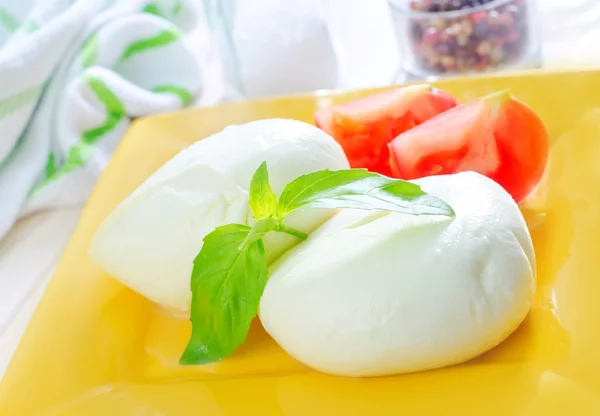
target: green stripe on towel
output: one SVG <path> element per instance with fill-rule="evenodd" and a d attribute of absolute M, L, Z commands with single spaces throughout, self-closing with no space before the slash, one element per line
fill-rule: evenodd
<path fill-rule="evenodd" d="M 19 28 L 20 24 L 17 18 L 16 18 L 9 12 L 4 8 L 0 8 L 0 24 L 6 29 L 11 32 L 15 31 Z"/>
<path fill-rule="evenodd" d="M 93 35 L 87 39 L 83 45 L 81 51 L 81 58 L 83 67 L 86 68 L 96 63 L 98 57 L 99 49 L 99 41 L 97 35 Z"/>
<path fill-rule="evenodd" d="M 22 91 L 4 99 L 0 101 L 0 120 L 20 110 L 38 99 L 40 94 L 41 94 L 42 86 L 38 85 Z"/>
<path fill-rule="evenodd" d="M 175 16 L 177 16 L 182 12 L 183 8 L 183 6 L 181 2 L 176 2 L 173 6 L 172 10 L 172 14 Z"/>
<path fill-rule="evenodd" d="M 189 105 L 193 99 L 193 94 L 184 88 L 172 85 L 167 85 L 163 86 L 158 86 L 152 89 L 153 92 L 158 93 L 167 93 L 177 95 L 181 101 L 183 106 Z"/>
<path fill-rule="evenodd" d="M 82 166 L 88 161 L 94 150 L 93 145 L 99 141 L 103 136 L 116 128 L 126 114 L 125 108 L 123 104 L 118 98 L 106 85 L 101 79 L 89 75 L 86 79 L 90 87 L 94 92 L 99 101 L 103 103 L 107 114 L 106 121 L 102 125 L 84 132 L 78 142 L 74 146 L 69 149 L 67 159 L 62 167 L 58 169 L 55 168 L 55 155 L 51 153 L 46 166 L 46 177 L 44 181 L 34 188 L 33 193 L 44 187 L 49 183 L 56 180 Z"/>
<path fill-rule="evenodd" d="M 152 49 L 166 46 L 179 40 L 182 36 L 181 32 L 175 28 L 171 28 L 161 32 L 155 36 L 137 41 L 129 45 L 125 50 L 120 60 L 121 62 L 129 59 L 136 54 Z"/>
<path fill-rule="evenodd" d="M 163 16 L 158 7 L 155 3 L 149 3 L 144 7 L 143 12 L 151 14 L 158 16 Z"/>
<path fill-rule="evenodd" d="M 45 169 L 45 178 L 48 178 L 52 176 L 56 171 L 56 157 L 54 152 L 51 152 L 48 158 Z"/>
<path fill-rule="evenodd" d="M 101 137 L 115 128 L 126 113 L 125 108 L 121 101 L 118 98 L 106 85 L 103 81 L 98 78 L 92 77 L 88 77 L 88 83 L 98 98 L 105 106 L 107 113 L 107 120 L 102 126 L 83 132 L 82 141 L 88 144 L 94 144 Z"/>
<path fill-rule="evenodd" d="M 18 30 L 24 33 L 32 33 L 38 30 L 39 30 L 39 26 L 35 21 L 31 20 L 27 20 L 21 24 Z"/>

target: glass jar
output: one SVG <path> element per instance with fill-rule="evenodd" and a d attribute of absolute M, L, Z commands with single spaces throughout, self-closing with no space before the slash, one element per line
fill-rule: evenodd
<path fill-rule="evenodd" d="M 323 14 L 319 0 L 289 0 L 284 2 L 280 0 L 204 0 L 204 6 L 212 36 L 215 42 L 224 77 L 230 89 L 229 94 L 234 98 L 250 98 L 301 93 L 321 89 L 332 89 L 338 86 L 338 63 L 332 38 L 328 26 L 328 22 Z"/>
<path fill-rule="evenodd" d="M 539 67 L 541 60 L 541 28 L 539 22 L 535 0 L 389 0 L 401 50 L 403 55 L 403 66 L 409 78 L 426 79 L 435 79 L 440 77 L 501 70 L 506 69 L 519 69 Z"/>

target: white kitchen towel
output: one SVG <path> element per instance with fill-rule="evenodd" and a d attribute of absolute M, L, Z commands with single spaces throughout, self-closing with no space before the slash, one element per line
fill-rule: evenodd
<path fill-rule="evenodd" d="M 133 118 L 180 108 L 191 103 L 201 90 L 202 78 L 199 55 L 186 38 L 198 22 L 198 9 L 194 0 L 19 0 L 0 0 L 0 239 L 19 217 L 44 208 L 83 204 L 88 198 L 96 181 Z"/>

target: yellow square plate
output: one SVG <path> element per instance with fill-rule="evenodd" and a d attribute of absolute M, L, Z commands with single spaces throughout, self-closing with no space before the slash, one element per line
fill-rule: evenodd
<path fill-rule="evenodd" d="M 45 295 L 0 386 L 0 415 L 15 416 L 38 415 L 264 415 L 452 415 L 456 414 L 509 415 L 561 414 L 600 415 L 600 72 L 544 72 L 452 80 L 438 85 L 464 100 L 509 87 L 514 95 L 533 106 L 545 121 L 552 139 L 551 160 L 544 180 L 535 196 L 522 208 L 531 230 L 538 258 L 538 287 L 534 308 L 519 329 L 505 343 L 473 361 L 450 368 L 402 376 L 371 379 L 346 379 L 317 374 L 294 361 L 265 334 L 259 323 L 255 323 L 248 341 L 231 359 L 200 367 L 179 367 L 176 363 L 190 333 L 190 323 L 164 316 L 148 302 L 93 266 L 86 253 L 92 236 L 103 218 L 125 197 L 164 162 L 191 143 L 229 125 L 277 116 L 311 121 L 315 107 L 356 98 L 368 92 L 331 93 L 230 104 L 206 109 L 194 109 L 136 121 L 102 178 L 65 253 L 56 274 Z"/>

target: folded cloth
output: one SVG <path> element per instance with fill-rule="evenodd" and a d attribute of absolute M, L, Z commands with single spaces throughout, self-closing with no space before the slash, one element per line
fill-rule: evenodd
<path fill-rule="evenodd" d="M 96 181 L 133 118 L 177 109 L 191 104 L 201 91 L 202 77 L 199 55 L 186 38 L 198 22 L 198 10 L 193 0 L 44 0 L 36 2 L 32 0 L 0 0 L 0 239 L 4 236 L 17 218 L 42 209 L 80 205 L 88 199 Z"/>

